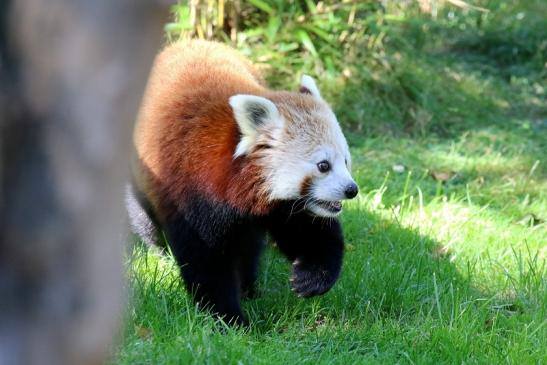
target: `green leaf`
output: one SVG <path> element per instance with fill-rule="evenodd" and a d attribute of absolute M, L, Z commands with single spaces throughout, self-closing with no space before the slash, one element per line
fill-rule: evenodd
<path fill-rule="evenodd" d="M 164 26 L 164 31 L 171 33 L 178 32 L 182 32 L 183 30 L 187 30 L 192 28 L 187 24 L 175 23 L 169 23 Z"/>
<path fill-rule="evenodd" d="M 315 2 L 311 0 L 305 0 L 307 6 L 309 10 L 312 14 L 316 14 L 317 12 L 317 8 Z"/>
<path fill-rule="evenodd" d="M 294 42 L 290 43 L 280 43 L 278 47 L 278 51 L 281 52 L 287 52 L 292 51 L 298 49 L 299 46 L 298 43 Z"/>
<path fill-rule="evenodd" d="M 303 29 L 299 29 L 296 31 L 296 35 L 306 50 L 308 50 L 312 55 L 317 56 L 318 54 L 316 49 L 312 41 L 307 32 Z"/>
<path fill-rule="evenodd" d="M 315 26 L 311 25 L 305 25 L 304 28 L 315 34 L 319 37 L 326 41 L 326 42 L 331 43 L 332 39 L 330 34 L 323 30 Z"/>
<path fill-rule="evenodd" d="M 275 12 L 273 8 L 266 2 L 261 0 L 248 0 L 249 2 L 257 8 L 271 15 Z"/>
<path fill-rule="evenodd" d="M 275 16 L 271 16 L 268 22 L 265 33 L 270 43 L 274 43 L 277 34 L 281 24 L 281 20 L 280 17 Z"/>

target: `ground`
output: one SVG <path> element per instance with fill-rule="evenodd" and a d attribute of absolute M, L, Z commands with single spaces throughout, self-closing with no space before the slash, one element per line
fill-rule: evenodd
<path fill-rule="evenodd" d="M 390 51 L 390 69 L 377 77 L 371 74 L 318 81 L 327 98 L 333 105 L 350 141 L 354 173 L 361 189 L 359 197 L 345 204 L 342 218 L 347 248 L 342 274 L 336 286 L 324 296 L 305 300 L 293 296 L 288 283 L 290 264 L 271 246 L 261 261 L 258 298 L 243 303 L 251 324 L 249 329 L 233 329 L 219 324 L 196 308 L 185 292 L 172 259 L 137 243 L 128 255 L 129 299 L 126 324 L 112 364 L 237 364 L 488 363 L 542 364 L 547 360 L 547 227 L 547 168 L 547 114 L 545 98 L 545 69 L 537 66 L 528 58 L 506 60 L 482 45 L 498 43 L 464 34 L 455 42 L 450 29 L 440 35 Z M 418 39 L 415 35 L 423 25 L 405 21 L 398 29 L 398 39 Z M 509 34 L 503 39 L 521 43 Z"/>

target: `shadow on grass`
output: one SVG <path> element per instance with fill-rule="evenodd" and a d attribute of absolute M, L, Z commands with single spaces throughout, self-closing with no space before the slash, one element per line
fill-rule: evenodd
<path fill-rule="evenodd" d="M 255 331 L 259 333 L 284 331 L 296 321 L 300 321 L 306 328 L 314 328 L 328 322 L 341 328 L 347 325 L 362 326 L 372 322 L 389 318 L 397 320 L 410 319 L 417 316 L 423 318 L 431 316 L 445 323 L 456 320 L 455 316 L 460 310 L 459 305 L 466 299 L 479 294 L 471 286 L 467 278 L 461 275 L 450 261 L 448 255 L 435 240 L 419 234 L 414 230 L 402 227 L 396 222 L 392 222 L 359 208 L 350 208 L 344 213 L 343 222 L 346 241 L 346 253 L 341 278 L 332 290 L 323 296 L 309 299 L 298 299 L 291 293 L 288 283 L 290 265 L 278 254 L 270 250 L 263 261 L 259 287 L 260 295 L 258 299 L 244 303 Z"/>

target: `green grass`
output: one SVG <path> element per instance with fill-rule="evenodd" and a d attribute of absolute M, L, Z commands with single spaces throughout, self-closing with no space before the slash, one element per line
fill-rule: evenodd
<path fill-rule="evenodd" d="M 119 347 L 115 350 L 113 364 L 253 364 L 484 363 L 542 364 L 547 362 L 547 191 L 547 110 L 545 98 L 545 44 L 533 37 L 522 37 L 530 29 L 538 28 L 534 21 L 512 27 L 493 20 L 487 28 L 461 30 L 461 24 L 473 22 L 472 15 L 459 21 L 434 22 L 421 18 L 402 19 L 394 26 L 385 50 L 388 66 L 373 66 L 366 60 L 351 69 L 353 77 L 328 77 L 320 80 L 327 99 L 331 101 L 347 133 L 354 161 L 354 173 L 362 190 L 358 198 L 347 203 L 342 218 L 347 247 L 342 275 L 336 286 L 324 296 L 305 300 L 295 297 L 288 287 L 290 264 L 271 246 L 261 261 L 260 298 L 244 302 L 244 309 L 251 321 L 250 328 L 237 330 L 224 326 L 195 308 L 184 289 L 172 259 L 136 244 L 128 260 L 130 296 L 126 322 Z M 520 57 L 498 58 L 498 51 L 516 45 L 526 50 Z M 531 1 L 527 18 L 543 3 Z M 498 37 L 502 25 L 510 32 L 506 37 Z M 293 87 L 295 81 L 280 81 L 284 86 Z M 404 172 L 395 172 L 393 166 L 404 165 Z M 448 181 L 434 180 L 444 172 Z M 270 78 L 276 78 L 274 61 Z"/>

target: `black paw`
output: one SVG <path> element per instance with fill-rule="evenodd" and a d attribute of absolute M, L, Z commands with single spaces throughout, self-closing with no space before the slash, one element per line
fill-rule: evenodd
<path fill-rule="evenodd" d="M 211 313 L 216 319 L 221 320 L 228 325 L 232 327 L 248 327 L 249 323 L 245 316 L 240 312 L 242 311 L 225 313 L 226 312 L 220 312 L 212 310 Z"/>
<path fill-rule="evenodd" d="M 235 302 L 231 302 L 219 301 L 213 302 L 209 300 L 202 296 L 197 302 L 200 308 L 201 309 L 206 311 L 213 315 L 215 318 L 220 319 L 230 326 L 239 327 L 244 327 L 248 325 L 248 322 L 242 312 L 239 306 L 239 301 Z"/>
<path fill-rule="evenodd" d="M 248 327 L 249 323 L 245 316 L 243 314 L 239 313 L 240 314 L 231 314 L 223 315 L 217 314 L 218 317 L 221 318 L 224 322 L 233 327 Z"/>
<path fill-rule="evenodd" d="M 337 281 L 339 274 L 339 269 L 330 270 L 317 265 L 307 265 L 303 263 L 298 259 L 293 264 L 293 272 L 292 277 L 290 280 L 292 289 L 298 296 L 306 298 L 323 294 L 332 288 L 332 287 Z"/>

